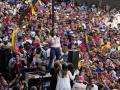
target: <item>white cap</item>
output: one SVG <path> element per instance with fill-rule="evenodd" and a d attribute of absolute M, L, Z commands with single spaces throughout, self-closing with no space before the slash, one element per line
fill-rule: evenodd
<path fill-rule="evenodd" d="M 4 40 L 2 41 L 8 41 L 8 38 L 6 37 L 2 39 Z"/>
<path fill-rule="evenodd" d="M 30 34 L 32 37 L 35 37 L 36 33 L 33 31 L 31 31 Z"/>
<path fill-rule="evenodd" d="M 120 42 L 120 41 L 116 41 L 116 42 L 119 46 Z"/>
<path fill-rule="evenodd" d="M 25 24 L 22 28 L 26 28 Z"/>
<path fill-rule="evenodd" d="M 26 40 L 25 43 L 28 42 L 31 44 L 32 44 L 32 40 Z"/>
<path fill-rule="evenodd" d="M 93 7 L 95 7 L 94 3 L 92 6 Z"/>
<path fill-rule="evenodd" d="M 21 6 L 21 4 L 17 4 L 17 8 L 20 8 Z"/>
<path fill-rule="evenodd" d="M 70 34 L 73 34 L 73 31 L 70 31 Z"/>

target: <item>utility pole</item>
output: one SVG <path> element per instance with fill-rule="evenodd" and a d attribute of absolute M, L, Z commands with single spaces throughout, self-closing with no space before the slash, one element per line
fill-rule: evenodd
<path fill-rule="evenodd" d="M 54 17 L 55 19 L 54 12 L 54 6 L 55 2 L 56 1 L 52 0 L 52 32 L 54 32 Z"/>
<path fill-rule="evenodd" d="M 103 1 L 104 0 L 100 0 L 99 3 L 99 8 L 101 8 Z"/>

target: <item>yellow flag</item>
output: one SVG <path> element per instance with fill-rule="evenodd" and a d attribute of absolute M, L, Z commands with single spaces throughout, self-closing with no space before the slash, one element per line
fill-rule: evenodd
<path fill-rule="evenodd" d="M 32 2 L 29 2 L 32 12 L 33 13 L 31 14 L 36 16 L 36 11 L 35 13 L 34 6 L 33 7 Z"/>
<path fill-rule="evenodd" d="M 79 70 L 81 67 L 81 62 L 79 60 L 78 65 Z"/>
<path fill-rule="evenodd" d="M 118 50 L 120 50 L 120 46 L 118 46 Z"/>
<path fill-rule="evenodd" d="M 15 37 L 14 32 L 13 30 L 12 37 L 12 47 L 15 47 Z"/>
<path fill-rule="evenodd" d="M 15 38 L 16 34 L 20 31 L 17 29 L 13 31 L 12 36 L 12 46 L 14 49 L 15 45 Z"/>
<path fill-rule="evenodd" d="M 88 43 L 88 35 L 85 35 L 85 41 L 87 45 Z"/>
<path fill-rule="evenodd" d="M 33 15 L 37 16 L 36 15 L 34 8 L 32 6 L 32 15 Z"/>
<path fill-rule="evenodd" d="M 38 0 L 39 3 L 41 3 L 41 0 Z"/>

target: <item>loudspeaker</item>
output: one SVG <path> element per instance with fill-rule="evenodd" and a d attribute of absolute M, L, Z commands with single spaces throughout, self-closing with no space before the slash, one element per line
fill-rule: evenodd
<path fill-rule="evenodd" d="M 28 90 L 31 90 L 29 89 L 33 86 L 36 86 L 37 88 L 40 87 L 40 79 L 30 79 L 28 82 Z"/>
<path fill-rule="evenodd" d="M 78 68 L 79 56 L 79 51 L 77 50 L 70 50 L 68 54 L 68 62 L 73 64 L 76 70 Z"/>

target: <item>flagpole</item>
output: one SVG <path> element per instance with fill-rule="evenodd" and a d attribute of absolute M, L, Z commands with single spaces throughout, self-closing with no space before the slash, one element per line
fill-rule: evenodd
<path fill-rule="evenodd" d="M 53 0 L 52 1 L 52 32 L 54 32 L 54 5 L 55 1 Z"/>

